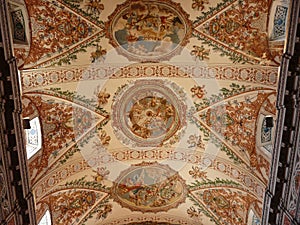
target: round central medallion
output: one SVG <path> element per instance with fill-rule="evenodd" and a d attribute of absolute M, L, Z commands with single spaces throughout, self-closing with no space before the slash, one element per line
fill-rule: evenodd
<path fill-rule="evenodd" d="M 186 123 L 186 107 L 184 104 L 185 98 L 185 94 L 181 88 L 174 83 L 162 80 L 139 80 L 122 86 L 114 97 L 114 101 L 112 106 L 113 112 L 112 125 L 117 138 L 126 145 L 133 147 L 153 147 L 160 146 L 182 128 Z"/>
<path fill-rule="evenodd" d="M 105 24 L 108 30 L 107 35 L 112 45 L 117 48 L 117 50 L 128 58 L 139 61 L 158 61 L 168 59 L 181 50 L 181 47 L 185 45 L 191 35 L 191 23 L 188 19 L 188 14 L 184 12 L 180 5 L 169 0 L 158 1 L 150 0 L 129 0 L 121 5 L 119 5 L 111 16 L 109 16 L 109 21 Z"/>
<path fill-rule="evenodd" d="M 156 138 L 163 135 L 171 129 L 174 124 L 175 118 L 177 117 L 175 107 L 164 98 L 160 97 L 149 96 L 139 100 L 135 103 L 134 103 L 129 112 L 129 116 L 131 124 L 131 131 L 135 134 L 143 138 Z"/>

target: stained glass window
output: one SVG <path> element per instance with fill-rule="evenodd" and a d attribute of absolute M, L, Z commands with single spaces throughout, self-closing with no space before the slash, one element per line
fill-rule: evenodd
<path fill-rule="evenodd" d="M 266 118 L 263 119 L 261 134 L 261 143 L 263 143 L 270 142 L 272 138 L 272 129 L 271 127 L 267 127 L 266 122 Z"/>
<path fill-rule="evenodd" d="M 261 225 L 261 222 L 257 215 L 255 214 L 253 210 L 250 210 L 248 217 L 248 221 L 247 225 Z"/>
<path fill-rule="evenodd" d="M 41 137 L 41 133 L 40 122 L 38 117 L 33 118 L 35 119 L 30 120 L 30 127 L 32 128 L 25 130 L 26 136 L 26 145 L 27 159 L 29 159 L 37 152 L 41 149 L 42 141 Z"/>
<path fill-rule="evenodd" d="M 283 6 L 279 5 L 276 8 L 274 19 L 274 25 L 273 30 L 272 37 L 273 41 L 275 39 L 281 38 L 279 37 L 284 37 L 286 28 L 286 20 L 288 12 L 288 7 Z"/>
<path fill-rule="evenodd" d="M 265 117 L 262 122 L 261 129 L 261 144 L 264 150 L 270 153 L 272 152 L 272 138 L 273 140 L 272 134 L 273 130 L 272 127 L 267 127 L 266 118 L 267 117 Z"/>

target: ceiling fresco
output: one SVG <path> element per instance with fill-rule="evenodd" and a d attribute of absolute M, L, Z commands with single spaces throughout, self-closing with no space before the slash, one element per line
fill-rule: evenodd
<path fill-rule="evenodd" d="M 184 47 L 191 34 L 191 22 L 188 18 L 188 14 L 182 10 L 179 3 L 167 1 L 153 1 L 136 1 L 134 2 L 128 1 L 123 4 L 118 6 L 112 15 L 109 16 L 106 25 L 108 31 L 107 35 L 112 45 L 129 58 L 138 61 L 158 61 L 169 58 Z"/>
<path fill-rule="evenodd" d="M 42 148 L 29 159 L 29 171 L 36 204 L 37 219 L 41 220 L 46 211 L 50 212 L 52 224 L 110 225 L 117 224 L 181 225 L 216 224 L 258 224 L 262 211 L 264 191 L 267 186 L 274 135 L 274 128 L 266 127 L 266 116 L 276 117 L 275 107 L 279 61 L 284 45 L 285 20 L 288 12 L 288 2 L 268 0 L 193 0 L 183 1 L 177 0 L 147 1 L 135 0 L 57 0 L 24 0 L 23 14 L 11 22 L 14 27 L 21 23 L 27 43 L 15 45 L 22 85 L 23 117 L 39 119 Z"/>

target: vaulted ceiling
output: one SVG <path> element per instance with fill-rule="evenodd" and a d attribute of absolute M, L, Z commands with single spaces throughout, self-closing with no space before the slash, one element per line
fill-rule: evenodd
<path fill-rule="evenodd" d="M 275 104 L 279 62 L 283 50 L 288 3 L 284 1 L 262 0 L 184 0 L 143 0 L 110 1 L 102 0 L 27 0 L 11 2 L 13 35 L 22 84 L 23 116 L 32 119 L 38 117 L 41 129 L 41 140 L 38 135 L 27 133 L 27 142 L 41 142 L 42 148 L 29 159 L 30 177 L 39 221 L 47 209 L 51 212 L 52 224 L 106 224 L 206 224 L 258 224 L 261 215 L 264 191 L 267 186 L 274 133 L 274 128 L 266 126 L 266 117 L 276 117 Z"/>

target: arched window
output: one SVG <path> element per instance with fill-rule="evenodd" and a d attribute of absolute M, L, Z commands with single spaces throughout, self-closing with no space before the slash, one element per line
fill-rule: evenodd
<path fill-rule="evenodd" d="M 261 128 L 261 143 L 263 148 L 267 151 L 271 153 L 272 151 L 272 141 L 273 137 L 272 132 L 272 127 L 267 126 L 266 121 L 266 116 L 263 120 Z"/>
<path fill-rule="evenodd" d="M 42 218 L 38 224 L 39 225 L 49 225 L 53 224 L 51 222 L 51 216 L 49 210 L 47 210 Z"/>
<path fill-rule="evenodd" d="M 41 131 L 40 122 L 38 117 L 33 118 L 35 119 L 30 120 L 30 127 L 32 128 L 25 130 L 26 136 L 26 145 L 27 159 L 29 159 L 37 152 L 41 149 L 42 144 Z"/>
<path fill-rule="evenodd" d="M 285 40 L 285 36 L 288 14 L 289 0 L 274 0 L 270 9 L 269 20 L 269 31 L 270 41 L 283 41 Z"/>
<path fill-rule="evenodd" d="M 267 118 L 270 117 L 274 117 L 274 115 L 268 115 L 260 114 L 258 117 L 257 125 L 256 144 L 257 146 L 262 152 L 263 153 L 270 157 L 271 157 L 274 139 L 274 134 L 275 130 L 274 125 L 273 123 L 271 127 L 268 121 L 267 123 Z"/>
<path fill-rule="evenodd" d="M 248 221 L 247 225 L 261 225 L 261 222 L 257 215 L 256 215 L 252 209 L 249 211 L 248 217 Z"/>

